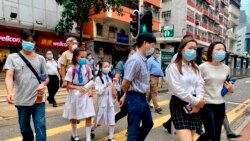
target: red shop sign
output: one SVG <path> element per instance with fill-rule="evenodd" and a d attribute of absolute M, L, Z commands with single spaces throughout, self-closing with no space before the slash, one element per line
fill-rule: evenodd
<path fill-rule="evenodd" d="M 37 46 L 39 47 L 54 48 L 65 48 L 67 47 L 66 40 L 66 39 L 49 38 L 45 37 L 38 37 L 38 39 L 36 43 Z"/>
<path fill-rule="evenodd" d="M 0 32 L 0 44 L 9 45 L 20 45 L 21 42 L 20 35 L 16 33 L 4 32 Z"/>

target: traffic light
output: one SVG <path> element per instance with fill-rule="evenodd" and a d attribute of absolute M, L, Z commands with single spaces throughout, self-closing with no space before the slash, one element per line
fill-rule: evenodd
<path fill-rule="evenodd" d="M 134 10 L 134 12 L 130 15 L 131 19 L 130 26 L 131 24 L 130 32 L 131 30 L 132 36 L 133 38 L 137 38 L 139 34 L 140 30 L 139 27 L 140 29 L 140 14 L 138 10 Z"/>
<path fill-rule="evenodd" d="M 152 33 L 152 27 L 153 23 L 152 22 L 153 16 L 151 11 L 146 11 L 144 15 L 142 17 L 140 23 L 140 33 L 149 32 L 147 33 Z"/>

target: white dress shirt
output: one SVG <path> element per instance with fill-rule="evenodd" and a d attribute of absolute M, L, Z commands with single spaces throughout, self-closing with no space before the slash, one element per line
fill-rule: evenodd
<path fill-rule="evenodd" d="M 190 103 L 196 105 L 197 105 L 204 94 L 204 82 L 201 76 L 200 72 L 196 72 L 192 69 L 191 65 L 188 65 L 184 63 L 182 63 L 182 72 L 183 74 L 181 75 L 175 63 L 171 63 L 173 64 L 170 64 L 168 68 L 167 67 L 166 77 L 168 81 L 169 89 L 170 94 L 175 96 L 188 103 Z"/>

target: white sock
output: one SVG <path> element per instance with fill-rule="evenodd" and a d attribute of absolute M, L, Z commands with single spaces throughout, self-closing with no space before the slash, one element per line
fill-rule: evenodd
<path fill-rule="evenodd" d="M 72 135 L 73 137 L 78 136 L 77 133 L 77 124 L 71 124 L 72 130 Z"/>
<path fill-rule="evenodd" d="M 87 126 L 86 129 L 86 141 L 91 141 L 91 126 Z"/>
<path fill-rule="evenodd" d="M 114 126 L 109 126 L 109 139 L 113 139 L 114 137 Z"/>

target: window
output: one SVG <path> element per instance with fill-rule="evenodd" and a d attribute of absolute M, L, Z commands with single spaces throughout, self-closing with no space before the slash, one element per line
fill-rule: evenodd
<path fill-rule="evenodd" d="M 102 36 L 103 34 L 103 25 L 99 23 L 97 23 L 96 26 L 97 30 L 97 34 L 98 36 Z"/>
<path fill-rule="evenodd" d="M 171 16 L 171 10 L 167 11 L 162 12 L 162 18 L 167 19 L 169 19 Z"/>
<path fill-rule="evenodd" d="M 124 29 L 122 29 L 121 28 L 120 33 L 125 34 L 126 34 Z"/>

